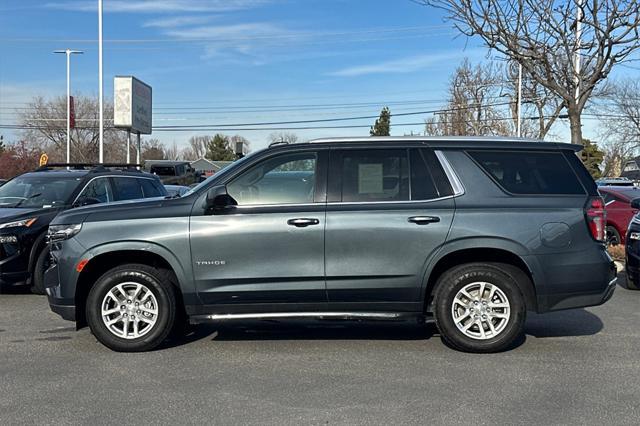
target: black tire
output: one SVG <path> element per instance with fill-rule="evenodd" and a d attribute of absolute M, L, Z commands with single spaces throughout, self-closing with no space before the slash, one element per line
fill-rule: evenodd
<path fill-rule="evenodd" d="M 152 350 L 160 345 L 169 335 L 174 328 L 177 308 L 176 303 L 175 288 L 171 281 L 172 274 L 168 271 L 140 264 L 125 264 L 112 269 L 101 276 L 90 290 L 86 304 L 86 316 L 89 327 L 96 338 L 103 344 L 113 350 L 121 352 L 139 352 Z M 132 283 L 144 285 L 157 300 L 157 316 L 156 321 L 147 333 L 138 338 L 132 339 L 126 339 L 117 335 L 109 329 L 102 319 L 101 306 L 108 292 L 119 284 Z"/>
<path fill-rule="evenodd" d="M 611 226 L 607 226 L 606 229 L 606 239 L 607 245 L 616 246 L 614 245 L 619 245 L 621 242 L 621 236 L 617 229 L 615 227 Z"/>
<path fill-rule="evenodd" d="M 526 307 L 523 295 L 516 281 L 515 274 L 510 274 L 510 266 L 493 263 L 470 263 L 454 267 L 441 275 L 436 285 L 435 294 L 435 314 L 436 324 L 443 340 L 448 346 L 461 351 L 479 353 L 489 353 L 502 351 L 511 348 L 523 336 L 526 313 Z M 509 305 L 510 315 L 500 332 L 494 337 L 483 340 L 467 336 L 455 324 L 452 311 L 454 300 L 459 291 L 468 285 L 479 282 L 489 283 L 498 288 L 507 299 Z M 480 331 L 477 326 L 471 329 Z"/>
<path fill-rule="evenodd" d="M 44 282 L 44 274 L 49 264 L 50 248 L 47 244 L 39 254 L 36 261 L 32 273 L 32 284 L 31 291 L 35 294 L 42 295 L 46 294 Z"/>

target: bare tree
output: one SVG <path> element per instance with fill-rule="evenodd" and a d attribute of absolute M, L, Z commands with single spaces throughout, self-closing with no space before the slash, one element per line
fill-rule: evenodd
<path fill-rule="evenodd" d="M 581 113 L 597 86 L 607 78 L 615 64 L 625 61 L 640 45 L 638 30 L 640 22 L 640 3 L 636 0 L 569 0 L 565 2 L 554 0 L 413 0 L 418 3 L 442 8 L 459 31 L 468 36 L 480 36 L 488 46 L 521 64 L 531 78 L 563 100 L 570 123 L 572 143 L 582 144 Z"/>
<path fill-rule="evenodd" d="M 498 66 L 492 63 L 472 66 L 466 58 L 461 65 L 456 69 L 450 81 L 449 88 L 449 98 L 446 108 L 426 121 L 425 134 L 434 135 L 479 136 L 488 135 L 507 135 L 512 134 L 505 107 L 509 102 L 501 97 L 501 89 L 504 78 Z"/>
<path fill-rule="evenodd" d="M 628 79 L 612 85 L 606 104 L 599 108 L 602 130 L 602 135 L 606 140 L 602 147 L 605 153 L 604 164 L 604 176 L 616 176 L 620 174 L 623 163 L 635 156 L 640 148 L 640 81 Z"/>
<path fill-rule="evenodd" d="M 152 138 L 143 141 L 141 148 L 141 158 L 148 160 L 163 160 L 168 159 L 166 152 L 166 147 L 158 139 Z"/>
<path fill-rule="evenodd" d="M 183 149 L 182 153 L 182 157 L 186 160 L 194 161 L 204 157 L 206 153 L 206 144 L 213 138 L 210 136 L 193 136 L 188 140 L 189 146 Z"/>
<path fill-rule="evenodd" d="M 25 128 L 21 133 L 21 137 L 32 147 L 47 153 L 52 161 L 66 161 L 66 97 L 59 97 L 49 100 L 39 97 L 33 100 L 20 114 L 20 122 Z M 98 117 L 98 103 L 96 99 L 80 96 L 75 96 L 75 107 L 76 127 L 71 130 L 71 162 L 96 162 L 98 158 L 99 142 Z M 107 102 L 105 108 L 105 120 L 106 124 L 104 136 L 105 160 L 121 162 L 126 159 L 126 135 L 123 131 L 112 128 L 109 124 L 112 119 L 113 107 Z"/>
<path fill-rule="evenodd" d="M 299 137 L 295 133 L 283 131 L 280 132 L 274 132 L 269 135 L 268 139 L 270 143 L 282 142 L 286 142 L 291 144 L 299 142 Z"/>

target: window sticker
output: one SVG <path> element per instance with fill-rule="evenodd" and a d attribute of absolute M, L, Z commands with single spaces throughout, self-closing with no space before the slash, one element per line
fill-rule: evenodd
<path fill-rule="evenodd" d="M 380 194 L 384 192 L 383 187 L 383 163 L 377 164 L 358 164 L 358 194 Z"/>

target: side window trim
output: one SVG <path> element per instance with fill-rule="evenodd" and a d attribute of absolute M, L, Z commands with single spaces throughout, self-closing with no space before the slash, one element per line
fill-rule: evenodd
<path fill-rule="evenodd" d="M 465 189 L 461 181 L 453 168 L 446 157 L 444 153 L 440 150 L 435 150 L 434 152 L 444 171 L 446 176 L 450 183 L 452 187 L 453 191 L 453 197 L 461 196 L 465 193 Z"/>
<path fill-rule="evenodd" d="M 102 204 L 109 203 L 115 201 L 115 196 L 113 188 L 111 181 L 110 176 L 98 176 L 90 179 L 79 192 L 71 204 L 73 206 L 78 200 L 89 186 L 95 181 L 99 179 L 105 179 L 107 187 L 107 196 L 109 196 L 109 190 L 113 199 Z"/>

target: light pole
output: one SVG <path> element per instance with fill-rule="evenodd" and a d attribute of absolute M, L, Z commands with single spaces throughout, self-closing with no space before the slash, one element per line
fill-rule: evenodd
<path fill-rule="evenodd" d="M 99 162 L 101 165 L 104 161 L 103 134 L 104 130 L 103 113 L 103 0 L 98 0 L 98 12 L 99 42 Z"/>
<path fill-rule="evenodd" d="M 67 101 L 67 119 L 66 148 L 66 161 L 68 165 L 70 162 L 70 139 L 71 123 L 70 90 L 70 56 L 73 54 L 83 54 L 83 51 L 66 49 L 67 50 L 57 50 L 53 53 L 60 54 L 66 54 L 66 67 Z"/>

